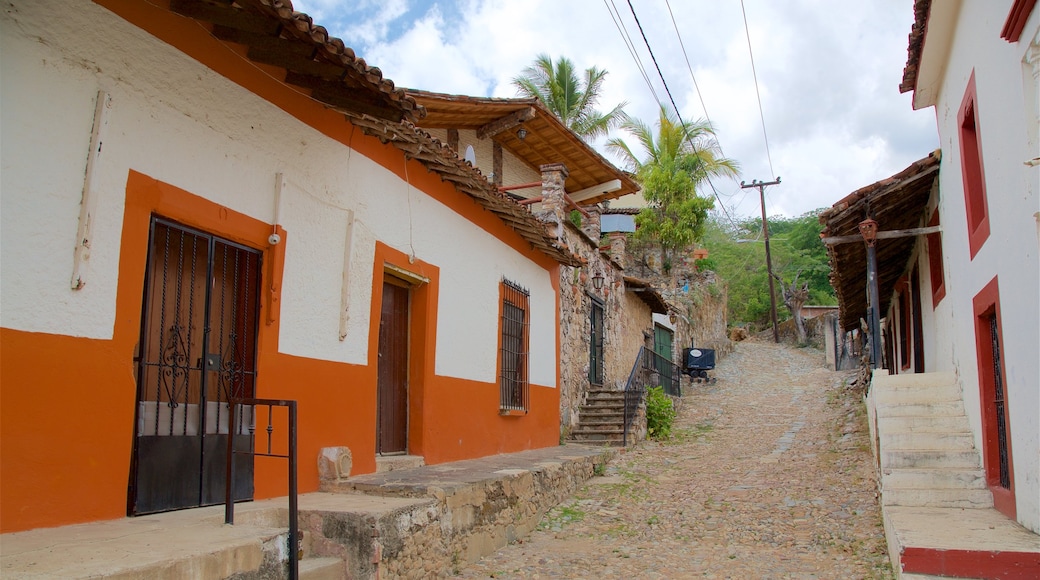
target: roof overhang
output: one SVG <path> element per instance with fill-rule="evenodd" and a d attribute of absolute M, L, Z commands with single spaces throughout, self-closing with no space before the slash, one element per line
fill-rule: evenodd
<path fill-rule="evenodd" d="M 937 183 L 940 155 L 937 150 L 893 176 L 862 188 L 850 194 L 820 214 L 819 220 L 824 226 L 822 237 L 859 236 L 858 224 L 870 215 L 879 223 L 879 229 L 883 231 L 912 229 L 918 227 L 927 219 L 926 212 L 933 189 Z M 827 245 L 831 268 L 831 281 L 838 299 L 842 327 L 849 331 L 859 327 L 859 320 L 867 318 L 866 277 L 866 248 L 862 241 Z M 899 278 L 905 273 L 918 237 L 908 236 L 877 240 L 876 245 L 880 307 L 881 313 L 887 312 L 892 294 Z"/>
<path fill-rule="evenodd" d="M 962 0 L 916 0 L 914 5 L 915 21 L 908 39 L 908 58 L 899 92 L 914 91 L 912 103 L 915 110 L 935 106 L 948 59 Z"/>
<path fill-rule="evenodd" d="M 251 75 L 263 75 L 265 82 L 255 94 L 279 106 L 284 98 L 308 97 L 304 106 L 332 110 L 363 133 L 402 152 L 406 159 L 418 162 L 500 220 L 535 250 L 564 265 L 578 265 L 576 257 L 540 220 L 495 187 L 483 175 L 446 146 L 412 123 L 425 113 L 415 99 L 383 77 L 378 68 L 370 67 L 340 40 L 329 36 L 325 28 L 315 25 L 308 15 L 293 11 L 289 0 L 95 0 L 96 2 L 163 41 L 196 58 L 231 81 Z M 232 54 L 243 54 L 254 64 L 242 66 L 242 60 L 211 58 L 212 54 L 224 54 L 229 49 Z M 313 120 L 309 115 L 298 118 L 319 131 L 326 132 L 328 127 Z M 323 124 L 337 118 L 321 116 Z"/>
<path fill-rule="evenodd" d="M 625 286 L 627 290 L 633 292 L 648 305 L 653 313 L 668 314 L 669 310 L 669 306 L 660 293 L 648 282 L 638 278 L 625 276 L 623 278 Z"/>
<path fill-rule="evenodd" d="M 152 4 L 156 7 L 192 21 L 203 27 L 210 35 L 236 52 L 241 50 L 246 58 L 256 66 L 272 71 L 278 81 L 334 109 L 349 113 L 359 113 L 391 121 L 416 121 L 425 113 L 404 90 L 396 88 L 391 80 L 384 78 L 379 68 L 369 66 L 338 38 L 330 36 L 325 28 L 315 24 L 308 15 L 294 11 L 289 0 L 163 0 Z M 119 14 L 126 3 L 115 0 L 97 0 Z"/>
<path fill-rule="evenodd" d="M 570 172 L 564 188 L 577 203 L 589 205 L 639 191 L 638 185 L 630 175 L 614 166 L 567 127 L 537 99 L 476 97 L 409 90 L 408 94 L 426 110 L 426 116 L 415 124 L 424 129 L 455 129 L 476 131 L 478 138 L 490 138 L 537 172 L 542 165 L 563 163 Z M 525 132 L 523 139 L 517 134 L 521 125 Z"/>

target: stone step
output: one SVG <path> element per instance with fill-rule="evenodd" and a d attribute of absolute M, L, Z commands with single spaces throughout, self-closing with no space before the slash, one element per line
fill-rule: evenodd
<path fill-rule="evenodd" d="M 383 473 L 421 467 L 425 465 L 423 456 L 409 455 L 376 455 L 376 473 Z"/>
<path fill-rule="evenodd" d="M 882 495 L 882 503 L 886 506 L 927 507 L 942 508 L 981 509 L 993 507 L 992 493 L 987 489 L 885 489 Z"/>
<path fill-rule="evenodd" d="M 969 433 L 970 429 L 965 415 L 958 416 L 893 416 L 879 418 L 878 423 L 882 432 L 890 433 L 894 432 L 933 433 Z"/>
<path fill-rule="evenodd" d="M 903 580 L 930 580 L 937 577 L 1005 578 L 1040 578 L 1040 537 L 993 509 L 964 509 L 887 506 L 883 508 L 884 526 L 887 532 L 889 552 L 895 569 Z"/>
<path fill-rule="evenodd" d="M 314 557 L 301 560 L 299 564 L 299 576 L 300 580 L 346 580 L 346 567 L 344 562 L 341 558 L 327 557 Z"/>
<path fill-rule="evenodd" d="M 962 401 L 962 392 L 958 384 L 952 384 L 927 388 L 907 387 L 881 389 L 876 392 L 875 399 L 881 404 L 890 404 L 931 403 L 957 401 Z"/>
<path fill-rule="evenodd" d="M 587 413 L 593 415 L 624 415 L 624 405 L 608 405 L 592 406 L 584 405 L 580 407 L 580 412 L 583 414 Z"/>
<path fill-rule="evenodd" d="M 879 419 L 895 417 L 961 417 L 965 415 L 963 404 L 960 400 L 957 401 L 949 401 L 926 403 L 896 403 L 877 401 L 877 414 Z"/>
<path fill-rule="evenodd" d="M 881 372 L 875 372 L 872 378 L 872 388 L 883 389 L 906 387 L 926 388 L 936 386 L 956 384 L 957 380 L 956 374 L 951 372 L 909 373 L 891 375 Z"/>
<path fill-rule="evenodd" d="M 600 430 L 604 428 L 624 428 L 624 422 L 619 420 L 614 421 L 608 420 L 590 420 L 582 418 L 578 427 L 580 429 L 591 429 Z"/>
<path fill-rule="evenodd" d="M 915 468 L 976 469 L 980 468 L 980 458 L 977 452 L 973 449 L 960 451 L 938 450 L 881 450 L 881 468 Z"/>
<path fill-rule="evenodd" d="M 592 405 L 607 404 L 625 404 L 625 395 L 589 395 L 586 399 L 586 404 Z"/>
<path fill-rule="evenodd" d="M 884 492 L 894 489 L 986 489 L 985 476 L 983 470 L 942 469 L 919 469 L 915 468 L 899 469 L 883 469 L 882 487 Z"/>
<path fill-rule="evenodd" d="M 889 433 L 882 431 L 880 439 L 880 444 L 882 451 L 909 450 L 935 450 L 968 451 L 974 450 L 974 437 L 969 433 L 935 433 L 927 432 L 919 433 L 915 432 L 907 433 Z"/>

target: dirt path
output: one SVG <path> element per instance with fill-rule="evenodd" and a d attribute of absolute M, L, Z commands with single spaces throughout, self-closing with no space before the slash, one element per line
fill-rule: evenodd
<path fill-rule="evenodd" d="M 841 387 L 850 374 L 825 370 L 822 352 L 746 340 L 717 366 L 715 385 L 697 385 L 684 399 L 671 441 L 645 442 L 611 462 L 603 476 L 594 478 L 575 496 L 549 512 L 533 535 L 459 571 L 461 578 L 778 578 L 892 578 L 886 554 L 865 418 L 856 397 Z"/>

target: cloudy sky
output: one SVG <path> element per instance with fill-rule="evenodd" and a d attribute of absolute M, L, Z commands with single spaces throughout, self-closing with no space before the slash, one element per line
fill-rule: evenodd
<path fill-rule="evenodd" d="M 710 118 L 725 154 L 742 164 L 742 176 L 715 184 L 723 205 L 732 217 L 758 215 L 757 190 L 740 188 L 739 181 L 782 179 L 782 185 L 766 189 L 769 215 L 795 216 L 833 203 L 858 188 L 894 174 L 938 147 L 933 110 L 912 111 L 909 94 L 901 95 L 898 89 L 906 59 L 907 38 L 913 19 L 912 0 L 743 0 L 768 143 L 763 130 L 740 0 L 630 0 L 683 119 Z M 606 110 L 625 100 L 627 113 L 652 124 L 657 118 L 657 101 L 668 97 L 626 0 L 292 0 L 296 10 L 306 12 L 399 86 L 438 92 L 497 97 L 517 96 L 511 81 L 541 53 L 570 58 L 580 70 L 592 66 L 609 70 L 599 108 Z M 623 32 L 631 37 L 639 63 L 629 50 Z M 650 79 L 649 85 L 640 72 L 640 62 Z"/>

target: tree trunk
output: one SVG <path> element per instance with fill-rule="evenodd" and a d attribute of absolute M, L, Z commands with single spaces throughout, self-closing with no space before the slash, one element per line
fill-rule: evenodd
<path fill-rule="evenodd" d="M 807 333 L 806 333 L 802 309 L 809 296 L 808 282 L 803 283 L 800 288 L 797 283 L 800 272 L 798 272 L 794 278 L 790 285 L 785 285 L 781 277 L 774 273 L 773 275 L 780 285 L 784 304 L 791 312 L 795 322 L 798 344 L 804 344 L 807 342 Z"/>

